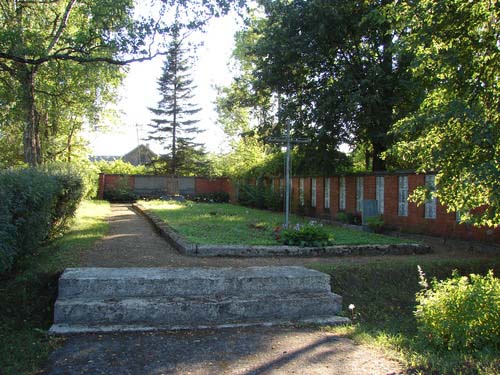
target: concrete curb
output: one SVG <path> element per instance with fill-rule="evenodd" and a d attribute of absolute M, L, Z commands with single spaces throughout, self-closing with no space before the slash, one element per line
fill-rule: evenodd
<path fill-rule="evenodd" d="M 133 209 L 152 223 L 162 237 L 166 239 L 173 247 L 183 254 L 190 256 L 213 257 L 222 256 L 245 257 L 261 257 L 284 256 L 288 257 L 299 256 L 364 256 L 387 255 L 410 255 L 432 253 L 431 247 L 427 245 L 411 243 L 407 243 L 386 245 L 343 245 L 319 247 L 275 246 L 222 245 L 200 245 L 191 243 L 186 240 L 170 226 L 157 216 L 149 212 L 138 203 L 132 205 Z"/>

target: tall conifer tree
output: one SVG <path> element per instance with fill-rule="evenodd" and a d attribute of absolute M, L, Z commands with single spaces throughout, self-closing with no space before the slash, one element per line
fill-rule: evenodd
<path fill-rule="evenodd" d="M 180 27 L 174 27 L 173 36 L 166 57 L 161 76 L 158 80 L 158 89 L 161 94 L 161 98 L 156 108 L 149 108 L 154 115 L 146 140 L 156 141 L 163 145 L 168 152 L 163 159 L 168 162 L 167 172 L 174 175 L 180 172 L 182 166 L 191 164 L 190 160 L 183 160 L 187 157 L 200 159 L 204 154 L 200 144 L 194 142 L 194 135 L 202 131 L 195 125 L 200 121 L 194 117 L 201 109 L 193 101 L 194 96 L 193 91 L 196 87 L 193 83 L 190 71 L 192 59 L 189 55 L 189 51 L 183 47 L 183 40 L 180 36 Z"/>

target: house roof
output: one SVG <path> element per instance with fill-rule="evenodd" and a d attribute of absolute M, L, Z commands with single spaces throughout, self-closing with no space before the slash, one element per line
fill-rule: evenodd
<path fill-rule="evenodd" d="M 139 145 L 124 155 L 123 156 L 122 158 L 126 158 L 136 153 L 137 152 L 142 152 L 147 154 L 148 155 L 153 156 L 157 156 L 157 154 L 150 149 L 147 145 L 139 144 L 141 145 Z"/>
<path fill-rule="evenodd" d="M 142 163 L 136 161 L 137 155 L 140 155 L 143 160 L 149 160 L 153 157 L 159 156 L 155 152 L 150 149 L 148 145 L 140 144 L 132 150 L 121 156 L 113 156 L 97 155 L 93 155 L 89 156 L 89 160 L 93 162 L 99 161 L 103 161 L 112 162 L 120 159 L 131 163 L 135 165 Z"/>
<path fill-rule="evenodd" d="M 115 161 L 121 159 L 121 156 L 111 156 L 95 155 L 91 155 L 90 154 L 89 159 L 91 162 L 104 161 L 110 162 Z"/>

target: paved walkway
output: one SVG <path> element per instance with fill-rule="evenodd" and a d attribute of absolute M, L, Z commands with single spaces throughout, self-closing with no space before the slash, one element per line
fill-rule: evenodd
<path fill-rule="evenodd" d="M 211 374 L 313 374 L 372 375 L 401 374 L 401 368 L 399 364 L 386 358 L 380 353 L 364 346 L 357 345 L 348 339 L 320 329 L 269 327 L 233 329 L 217 331 L 188 331 L 173 333 L 152 333 L 89 335 L 71 336 L 63 347 L 55 351 L 51 356 L 43 374 L 52 375 L 104 374 L 108 375 Z M 181 255 L 158 236 L 148 222 L 125 205 L 113 205 L 110 220 L 110 233 L 82 258 L 82 266 L 115 267 L 173 267 L 196 266 L 228 266 L 239 267 L 255 265 L 302 265 L 312 262 L 339 262 L 339 257 L 316 258 L 195 258 Z M 365 261 L 355 257 L 342 259 L 342 261 Z"/>

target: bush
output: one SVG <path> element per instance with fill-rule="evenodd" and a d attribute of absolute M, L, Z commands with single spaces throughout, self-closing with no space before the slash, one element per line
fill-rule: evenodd
<path fill-rule="evenodd" d="M 35 253 L 42 241 L 52 237 L 61 232 L 68 225 L 68 220 L 72 217 L 83 194 L 83 183 L 78 175 L 60 170 L 49 173 L 36 169 L 26 169 L 22 170 L 12 170 L 0 172 L 0 230 L 0 273 L 11 269 L 17 258 Z"/>
<path fill-rule="evenodd" d="M 75 214 L 76 210 L 87 191 L 84 179 L 84 172 L 78 171 L 72 166 L 68 164 L 50 165 L 47 172 L 50 176 L 54 177 L 57 183 L 56 201 L 53 209 L 49 237 L 54 237 L 61 234 L 66 230 Z"/>
<path fill-rule="evenodd" d="M 111 186 L 107 186 L 104 192 L 104 199 L 113 202 L 135 202 L 137 198 L 132 188 L 129 183 L 129 177 L 123 176 L 118 179 L 116 183 Z"/>
<path fill-rule="evenodd" d="M 385 224 L 381 216 L 372 216 L 374 217 L 369 217 L 366 219 L 366 223 L 369 229 L 374 232 L 377 233 L 383 233 L 383 232 L 385 228 Z"/>
<path fill-rule="evenodd" d="M 321 225 L 310 222 L 312 223 L 301 225 L 302 224 L 297 224 L 293 227 L 286 229 L 279 230 L 276 235 L 278 240 L 281 240 L 283 244 L 292 246 L 313 247 L 318 247 L 331 245 L 333 243 L 333 239 L 329 232 Z"/>
<path fill-rule="evenodd" d="M 198 202 L 209 203 L 228 203 L 230 199 L 229 193 L 222 191 L 221 192 L 217 192 L 201 194 L 198 194 L 191 198 L 191 200 Z"/>
<path fill-rule="evenodd" d="M 98 169 L 99 173 L 111 174 L 124 175 L 142 175 L 151 174 L 149 169 L 143 165 L 136 166 L 130 163 L 124 161 L 120 159 L 113 161 L 98 161 L 94 162 L 94 166 Z"/>
<path fill-rule="evenodd" d="M 238 200 L 241 205 L 262 209 L 281 210 L 283 207 L 283 203 L 280 194 L 276 192 L 273 192 L 270 188 L 263 186 L 263 184 L 258 183 L 257 185 L 243 184 L 239 185 L 238 194 Z"/>
<path fill-rule="evenodd" d="M 361 225 L 362 221 L 361 215 L 349 212 L 341 211 L 339 211 L 336 216 L 336 220 L 343 223 L 347 224 L 356 225 Z"/>
<path fill-rule="evenodd" d="M 494 277 L 492 269 L 486 276 L 471 274 L 467 277 L 461 277 L 455 270 L 451 278 L 440 281 L 433 279 L 429 285 L 423 273 L 419 268 L 421 275 L 421 284 L 424 288 L 416 295 L 417 305 L 415 313 L 421 334 L 432 344 L 437 348 L 462 352 L 487 348 L 493 348 L 500 349 L 500 279 Z"/>

